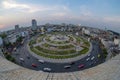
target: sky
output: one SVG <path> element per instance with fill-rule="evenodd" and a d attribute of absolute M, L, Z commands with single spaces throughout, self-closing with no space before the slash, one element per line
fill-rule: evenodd
<path fill-rule="evenodd" d="M 31 21 L 32 19 L 36 19 L 38 24 L 39 25 L 47 23 L 59 24 L 62 23 L 75 24 L 79 24 L 87 26 L 94 27 L 102 29 L 106 29 L 105 28 L 113 30 L 117 32 L 120 32 L 120 0 L 0 0 L 0 31 L 8 30 L 14 28 L 15 25 L 18 24 L 22 27 L 30 26 L 31 25 Z"/>

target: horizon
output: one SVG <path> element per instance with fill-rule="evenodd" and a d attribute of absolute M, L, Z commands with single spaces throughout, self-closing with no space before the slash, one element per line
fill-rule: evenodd
<path fill-rule="evenodd" d="M 46 24 L 44 23 L 56 24 L 65 23 L 76 24 L 80 24 L 84 26 L 87 26 L 101 29 L 105 29 L 105 26 L 108 30 L 112 30 L 116 32 L 120 32 L 120 9 L 119 11 L 120 4 L 119 6 L 120 0 L 91 0 L 78 0 L 80 1 L 74 0 L 55 0 L 57 1 L 51 0 L 43 0 L 45 1 L 39 0 L 31 0 L 27 1 L 21 0 L 1 0 L 0 3 L 0 12 L 1 10 L 0 17 L 0 31 L 4 31 L 6 30 L 13 29 L 14 27 L 14 25 L 18 24 L 21 26 L 25 27 L 26 26 L 30 26 L 31 24 L 31 20 L 36 18 L 38 25 Z"/>
<path fill-rule="evenodd" d="M 5 29 L 5 30 L 0 30 L 0 32 L 5 32 L 5 31 L 14 30 L 15 29 L 15 25 L 9 29 Z M 85 25 L 81 25 L 81 26 L 90 27 L 90 28 L 97 28 L 97 29 L 106 30 L 105 28 L 99 28 L 99 27 L 98 28 L 97 27 L 92 27 L 92 26 L 85 26 Z M 28 26 L 20 26 L 18 23 L 17 25 L 19 25 L 19 28 L 26 28 L 26 27 L 31 27 L 31 25 Z M 110 29 L 107 29 L 108 30 L 110 30 L 120 34 L 120 32 L 118 32 Z M 53 24 L 53 25 L 59 25 L 62 24 L 61 22 L 60 24 Z M 45 25 L 45 24 L 37 25 L 37 26 Z M 73 25 L 77 25 L 77 24 L 73 24 Z M 49 24 L 51 24 L 50 22 Z M 46 23 L 47 24 L 47 23 Z M 66 23 L 65 23 L 66 24 Z"/>

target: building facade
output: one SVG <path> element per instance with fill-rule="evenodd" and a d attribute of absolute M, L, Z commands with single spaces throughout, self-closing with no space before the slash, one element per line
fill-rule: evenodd
<path fill-rule="evenodd" d="M 0 46 L 4 45 L 3 44 L 3 41 L 1 37 L 0 38 Z"/>
<path fill-rule="evenodd" d="M 37 22 L 34 18 L 32 21 L 32 25 L 31 28 L 32 30 L 36 30 L 37 28 Z"/>
<path fill-rule="evenodd" d="M 15 25 L 15 31 L 19 31 L 19 25 Z"/>

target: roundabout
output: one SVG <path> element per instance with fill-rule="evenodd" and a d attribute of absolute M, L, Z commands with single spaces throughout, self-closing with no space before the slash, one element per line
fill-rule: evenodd
<path fill-rule="evenodd" d="M 39 34 L 30 38 L 26 38 L 26 39 L 23 45 L 17 49 L 15 53 L 12 55 L 16 60 L 16 62 L 17 64 L 30 69 L 38 71 L 42 71 L 54 73 L 72 72 L 79 71 L 89 68 L 90 68 L 99 64 L 103 62 L 104 62 L 104 58 L 101 56 L 103 56 L 98 42 L 93 40 L 90 42 L 88 42 L 86 38 L 81 36 L 77 36 L 74 34 L 68 33 L 70 34 L 65 35 L 59 33 L 57 34 Z M 98 56 L 99 55 L 102 57 L 98 58 Z M 17 56 L 16 54 L 17 52 Z"/>
<path fill-rule="evenodd" d="M 38 35 L 40 36 L 35 39 L 30 40 L 28 47 L 30 52 L 31 52 L 35 55 L 38 54 L 36 55 L 40 56 L 44 58 L 55 59 L 57 59 L 54 61 L 59 63 L 59 61 L 61 62 L 60 60 L 64 61 L 62 62 L 67 62 L 66 59 L 71 59 L 70 61 L 75 58 L 76 58 L 77 61 L 77 58 L 75 57 L 79 57 L 79 59 L 84 56 L 86 56 L 86 54 L 88 54 L 91 50 L 92 45 L 85 39 L 81 38 L 83 37 L 78 37 L 74 35 L 74 37 L 72 34 L 65 35 L 58 33 L 60 34 L 52 34 Z"/>

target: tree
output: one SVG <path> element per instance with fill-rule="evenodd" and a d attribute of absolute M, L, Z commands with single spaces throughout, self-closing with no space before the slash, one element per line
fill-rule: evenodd
<path fill-rule="evenodd" d="M 18 37 L 17 40 L 17 42 L 22 42 L 23 37 L 22 39 L 22 37 Z"/>
<path fill-rule="evenodd" d="M 7 37 L 8 36 L 4 33 L 2 33 L 1 35 L 0 33 L 0 37 L 4 38 L 3 39 Z"/>

